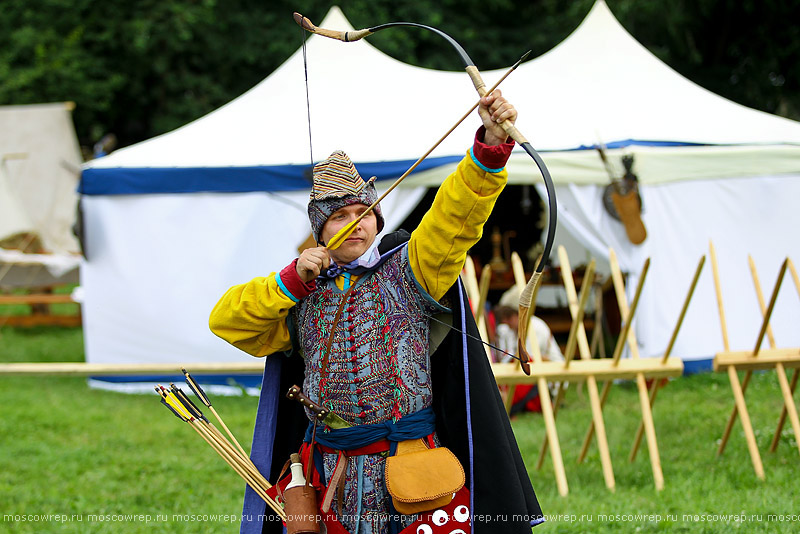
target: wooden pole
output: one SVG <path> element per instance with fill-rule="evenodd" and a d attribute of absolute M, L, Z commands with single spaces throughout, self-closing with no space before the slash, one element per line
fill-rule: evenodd
<path fill-rule="evenodd" d="M 489 335 L 488 322 L 486 319 L 485 311 L 492 271 L 491 265 L 486 264 L 482 269 L 479 287 L 476 321 L 479 331 L 483 340 L 487 342 L 491 341 Z M 483 345 L 490 363 L 492 360 L 492 356 L 490 346 L 485 344 Z"/>
<path fill-rule="evenodd" d="M 517 252 L 511 252 L 511 262 L 515 283 L 515 287 L 520 294 L 524 290 L 526 283 L 526 277 L 521 258 Z M 507 385 L 506 398 L 506 407 L 507 413 L 510 413 L 516 389 L 516 384 L 511 384 Z M 558 404 L 556 404 L 554 414 L 557 412 Z"/>
<path fill-rule="evenodd" d="M 788 412 L 786 406 L 784 404 L 779 420 L 770 448 L 770 452 L 775 452 L 779 442 Z M 800 374 L 800 368 L 795 368 L 789 388 L 789 397 L 793 399 L 793 395 L 797 385 Z M 795 430 L 795 440 L 798 440 L 797 430 Z"/>
<path fill-rule="evenodd" d="M 740 383 L 735 366 L 730 366 L 727 371 L 735 401 L 735 405 L 729 418 L 718 451 L 718 456 L 722 454 L 732 431 L 735 420 L 739 415 L 747 445 L 756 476 L 761 479 L 765 478 L 763 466 L 752 426 L 746 406 L 745 395 L 746 390 L 752 376 L 752 371 L 747 371 L 743 383 Z M 769 316 L 765 316 L 764 324 L 759 334 L 753 356 L 756 357 L 769 320 Z M 718 302 L 721 302 L 721 289 L 719 289 L 719 277 L 718 270 L 714 268 L 715 274 L 715 283 L 718 288 Z M 712 248 L 712 266 L 716 267 L 715 254 Z M 726 352 L 729 352 L 729 344 L 725 338 Z M 784 266 L 783 272 L 785 272 L 785 261 Z M 721 314 L 722 309 L 720 305 Z"/>
<path fill-rule="evenodd" d="M 749 416 L 746 406 L 743 389 L 739 382 L 738 375 L 734 366 L 728 367 L 728 374 L 734 396 L 736 406 L 739 412 L 753 466 L 757 477 L 761 479 L 765 478 L 763 466 L 757 446 Z"/>
<path fill-rule="evenodd" d="M 709 248 L 716 296 L 718 307 L 724 351 L 726 352 L 730 351 L 730 347 L 726 322 L 719 272 L 716 253 L 713 242 L 709 241 Z"/>
<path fill-rule="evenodd" d="M 556 419 L 562 401 L 568 384 L 567 382 L 557 382 L 557 389 L 556 398 L 553 404 L 553 418 Z M 536 466 L 536 470 L 541 470 L 542 467 L 547 454 L 549 440 L 546 434 L 540 450 Z"/>
<path fill-rule="evenodd" d="M 473 316 L 477 316 L 477 307 L 479 299 L 479 287 L 474 262 L 471 256 L 467 256 L 464 266 L 464 273 L 463 278 L 465 289 L 473 315 Z"/>
<path fill-rule="evenodd" d="M 608 448 L 606 435 L 602 413 L 602 404 L 599 398 L 597 384 L 591 375 L 587 381 L 587 388 L 589 392 L 591 408 L 592 408 L 593 423 L 592 428 L 596 430 L 598 447 L 600 454 L 604 477 L 606 485 L 611 491 L 615 491 L 615 481 Z M 584 459 L 580 457 L 579 462 Z"/>
<path fill-rule="evenodd" d="M 724 351 L 729 353 L 730 347 L 726 322 L 718 263 L 715 248 L 712 241 L 709 241 L 709 250 L 712 268 L 716 299 L 717 300 Z M 721 455 L 725 449 L 738 413 L 738 409 L 735 405 L 733 411 L 727 422 L 718 448 L 717 455 Z M 752 373 L 747 372 L 740 387 L 742 394 L 746 392 Z"/>
<path fill-rule="evenodd" d="M 563 246 L 558 246 L 558 253 L 562 278 L 567 296 L 568 304 L 571 315 L 574 321 L 579 309 L 578 295 L 573 277 L 570 262 L 566 250 Z M 583 359 L 591 359 L 591 353 L 585 329 L 581 321 L 577 333 L 577 340 L 579 348 L 579 353 Z"/>
<path fill-rule="evenodd" d="M 682 308 L 668 344 L 661 361 L 662 365 L 667 363 L 683 321 L 687 312 L 689 304 L 691 300 L 705 262 L 705 256 L 702 256 L 699 262 Z M 635 460 L 644 432 L 644 423 L 640 421 L 629 457 L 630 463 Z M 649 401 L 651 409 L 656 399 L 659 389 L 661 380 L 654 379 L 650 388 Z"/>
<path fill-rule="evenodd" d="M 657 491 L 663 490 L 664 481 L 651 407 L 646 381 L 643 373 L 638 373 L 636 377 L 637 391 L 638 389 L 642 417 L 641 422 L 647 439 L 649 455 L 655 484 Z M 610 248 L 609 253 L 611 274 L 622 319 L 629 324 L 632 319 L 628 305 L 626 292 L 621 270 L 614 250 Z M 627 337 L 627 342 L 631 352 L 631 358 L 639 359 L 638 344 L 634 333 L 631 328 Z M 610 387 L 611 382 L 606 382 L 603 388 Z"/>
<path fill-rule="evenodd" d="M 615 251 L 609 248 L 609 260 L 613 285 L 622 320 L 624 322 L 628 321 L 629 310 L 625 288 L 621 270 L 619 264 Z M 640 358 L 638 347 L 638 343 L 633 330 L 629 330 L 629 334 L 627 338 L 627 342 L 632 358 Z"/>
<path fill-rule="evenodd" d="M 774 452 L 776 451 L 787 415 L 787 409 L 785 405 L 782 409 L 773 439 L 770 448 L 770 452 Z M 790 258 L 787 258 L 787 264 L 797 291 L 800 296 L 800 278 L 793 262 Z M 800 374 L 800 368 L 796 368 L 793 373 L 790 388 L 792 399 Z M 800 441 L 800 439 L 795 431 L 795 437 L 796 441 Z"/>
<path fill-rule="evenodd" d="M 613 356 L 614 364 L 618 364 L 621 354 L 629 333 L 638 304 L 639 299 L 647 273 L 649 269 L 650 260 L 648 257 L 643 266 L 641 273 L 627 319 L 624 323 L 623 329 L 617 340 Z M 578 462 L 582 462 L 585 458 L 594 432 L 594 424 L 591 424 L 586 433 Z M 604 406 L 611 387 L 611 381 L 607 381 L 604 386 L 600 399 L 600 409 Z"/>
<path fill-rule="evenodd" d="M 572 316 L 572 320 L 565 352 L 564 369 L 568 368 L 573 358 L 577 344 L 578 333 L 583 329 L 583 320 L 585 308 L 591 288 L 595 267 L 595 260 L 592 259 L 586 270 L 580 296 L 577 300 L 573 298 L 575 290 L 574 283 L 565 250 L 561 246 L 558 253 L 564 255 L 560 259 L 562 271 L 562 279 L 565 275 L 565 286 L 567 285 L 566 278 L 570 280 L 567 291 L 568 300 L 575 304 L 570 306 L 570 312 Z M 563 393 L 566 389 L 567 383 L 559 383 L 556 405 L 555 415 L 563 398 Z M 541 446 L 538 464 L 540 468 L 547 450 L 548 441 L 546 436 Z M 590 375 L 591 380 L 595 378 Z"/>
<path fill-rule="evenodd" d="M 580 300 L 584 300 L 588 294 L 591 281 L 589 277 L 585 276 L 581 291 L 583 298 L 579 299 L 576 290 L 568 255 L 564 247 L 560 245 L 558 252 L 562 273 L 562 277 L 573 321 L 570 336 L 573 340 L 577 337 L 577 342 L 582 358 L 591 359 L 588 341 L 583 324 L 583 317 Z M 597 428 L 597 442 L 604 478 L 606 485 L 611 491 L 615 491 L 615 481 L 602 412 L 602 405 L 599 399 L 596 378 L 592 375 L 588 375 L 586 379 L 590 397 L 590 405 L 592 412 L 592 428 Z M 567 352 L 566 356 L 570 356 L 574 349 L 570 350 L 570 344 L 568 340 Z M 595 263 L 590 263 L 593 272 Z M 565 360 L 565 366 L 569 366 L 569 361 Z M 571 344 L 574 348 L 575 341 Z"/>
<path fill-rule="evenodd" d="M 545 440 L 550 444 L 550 451 L 559 494 L 563 497 L 567 495 L 569 490 L 554 416 L 557 412 L 558 402 L 554 410 L 550 397 L 548 383 L 544 377 L 540 377 L 537 381 L 541 408 L 546 430 Z M 516 287 L 521 290 L 526 286 L 524 270 L 519 256 L 515 252 L 511 258 L 512 266 L 515 276 Z M 530 345 L 534 364 L 542 364 L 542 359 L 538 339 L 534 329 L 530 329 L 527 336 L 531 341 Z M 509 392 L 513 396 L 513 389 Z"/>
<path fill-rule="evenodd" d="M 147 363 L 139 364 L 99 364 L 80 362 L 44 362 L 38 363 L 23 362 L 18 363 L 0 363 L 0 375 L 9 376 L 53 375 L 66 376 L 98 376 L 121 375 L 169 375 L 182 376 L 181 367 L 187 367 L 186 363 L 170 364 Z M 265 360 L 252 358 L 252 361 L 236 362 L 198 362 L 190 364 L 194 374 L 215 374 L 224 373 L 263 374 Z"/>
<path fill-rule="evenodd" d="M 762 322 L 765 317 L 767 309 L 757 269 L 752 255 L 748 254 L 748 261 L 754 286 L 762 317 Z M 771 348 L 776 348 L 776 343 L 773 331 L 771 325 L 767 321 L 766 329 L 768 341 Z"/>
<path fill-rule="evenodd" d="M 545 421 L 546 433 L 546 437 L 550 445 L 550 450 L 559 493 L 562 497 L 568 495 L 568 487 L 562 455 L 555 422 L 555 414 L 551 402 L 547 380 L 543 377 L 539 377 L 538 382 L 539 394 L 543 417 Z M 528 334 L 533 337 L 531 345 L 533 359 L 535 364 L 542 364 L 542 359 L 538 342 L 534 328 Z"/>
<path fill-rule="evenodd" d="M 753 353 L 753 357 L 757 357 L 760 350 L 763 339 L 769 326 L 769 322 L 774 309 L 778 294 L 782 284 L 783 279 L 787 269 L 787 260 L 784 260 L 778 275 L 769 304 L 766 311 L 763 315 L 762 325 L 759 333 Z"/>
<path fill-rule="evenodd" d="M 776 365 L 776 372 L 784 402 L 780 418 L 782 427 L 783 422 L 788 415 L 795 437 L 796 441 L 800 440 L 800 420 L 794 402 L 793 396 L 794 388 L 787 380 L 784 365 L 779 362 Z M 776 344 L 771 327 L 768 322 L 771 311 L 774 307 L 775 298 L 782 279 L 789 262 L 788 258 L 784 261 L 776 288 L 773 294 L 769 309 L 765 304 L 764 298 L 755 264 L 752 256 L 748 256 L 752 275 L 762 315 L 767 324 L 767 335 L 769 344 L 772 349 L 776 348 Z M 778 442 L 774 439 L 770 447 L 770 452 L 774 452 Z M 800 442 L 797 442 L 798 450 L 800 452 Z M 794 386 L 796 386 L 796 381 L 793 376 Z"/>
<path fill-rule="evenodd" d="M 483 322 L 485 326 L 485 309 L 488 296 L 488 292 L 492 274 L 492 270 L 491 265 L 487 264 L 482 269 L 479 286 L 478 303 L 477 307 L 476 322 Z"/>

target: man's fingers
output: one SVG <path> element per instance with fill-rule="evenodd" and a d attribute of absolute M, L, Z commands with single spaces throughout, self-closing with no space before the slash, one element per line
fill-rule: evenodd
<path fill-rule="evenodd" d="M 492 118 L 495 122 L 500 123 L 505 121 L 509 121 L 513 123 L 517 117 L 517 111 L 513 107 L 509 106 L 501 109 L 492 114 Z"/>
<path fill-rule="evenodd" d="M 491 106 L 497 99 L 502 99 L 502 93 L 500 89 L 495 89 L 493 92 L 488 94 L 481 98 L 481 104 L 487 107 Z"/>

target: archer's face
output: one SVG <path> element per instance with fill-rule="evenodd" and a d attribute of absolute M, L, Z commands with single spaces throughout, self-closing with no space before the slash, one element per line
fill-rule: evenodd
<path fill-rule="evenodd" d="M 377 219 L 375 214 L 372 210 L 358 224 L 352 233 L 337 249 L 328 251 L 331 257 L 337 264 L 346 264 L 360 257 L 373 243 L 377 234 Z M 331 214 L 323 226 L 320 235 L 323 242 L 328 243 L 333 236 L 341 229 L 354 220 L 366 210 L 367 206 L 363 204 L 354 204 L 344 207 Z"/>

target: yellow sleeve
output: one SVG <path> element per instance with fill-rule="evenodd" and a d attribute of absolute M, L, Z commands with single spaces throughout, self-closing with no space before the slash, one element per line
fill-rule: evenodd
<path fill-rule="evenodd" d="M 284 293 L 278 285 L 275 272 L 268 276 L 256 278 L 247 283 L 232 287 L 225 293 L 212 310 L 209 320 L 209 326 L 213 333 L 238 348 L 254 356 L 262 357 L 277 352 L 289 350 L 292 346 L 286 319 L 291 308 L 295 305 L 295 301 Z"/>
<path fill-rule="evenodd" d="M 458 278 L 469 250 L 482 236 L 483 226 L 491 213 L 496 200 L 506 183 L 508 174 L 505 168 L 497 172 L 488 172 L 477 165 L 469 154 L 460 162 L 455 172 L 448 176 L 439 188 L 432 205 L 409 240 L 408 252 L 411 269 L 420 284 L 434 299 L 439 300 Z"/>

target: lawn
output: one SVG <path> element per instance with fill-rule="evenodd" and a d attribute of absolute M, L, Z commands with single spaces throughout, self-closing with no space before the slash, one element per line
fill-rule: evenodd
<path fill-rule="evenodd" d="M 85 378 L 63 377 L 0 377 L 0 437 L 0 532 L 151 533 L 237 532 L 243 486 L 237 475 L 187 426 L 165 411 L 155 395 L 126 395 L 87 388 Z M 654 412 L 666 488 L 656 492 L 645 443 L 634 463 L 626 461 L 639 418 L 637 390 L 628 382 L 613 386 L 604 412 L 616 481 L 616 493 L 606 490 L 596 446 L 592 446 L 584 464 L 575 463 L 591 415 L 586 394 L 573 386 L 559 412 L 558 427 L 570 489 L 568 497 L 559 497 L 549 456 L 540 472 L 534 469 L 545 430 L 540 414 L 524 414 L 511 421 L 542 506 L 550 520 L 535 532 L 795 532 L 800 521 L 796 485 L 800 459 L 788 422 L 776 453 L 767 452 L 782 404 L 775 373 L 758 373 L 751 382 L 747 399 L 766 473 L 766 482 L 755 478 L 740 425 L 736 425 L 723 457 L 716 457 L 717 446 L 733 403 L 727 376 L 714 374 L 695 375 L 672 381 L 659 395 Z M 6 328 L 0 329 L 0 361 L 83 361 L 82 333 L 79 329 L 42 328 L 29 330 Z M 251 397 L 216 397 L 213 405 L 243 445 L 249 442 L 257 400 Z"/>

